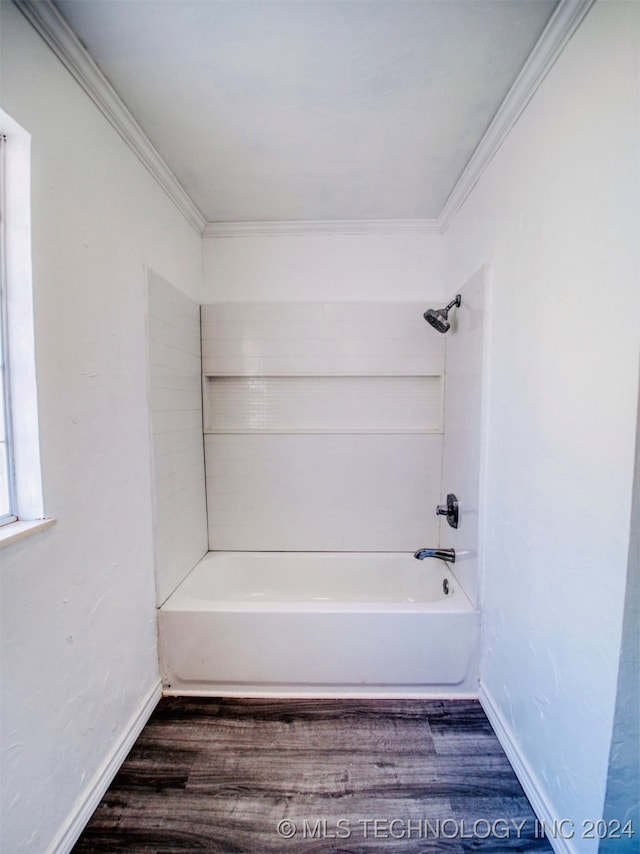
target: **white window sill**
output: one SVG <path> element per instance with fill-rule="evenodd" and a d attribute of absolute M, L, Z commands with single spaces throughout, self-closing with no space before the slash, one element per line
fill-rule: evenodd
<path fill-rule="evenodd" d="M 30 521 L 16 521 L 0 527 L 0 548 L 30 536 L 38 532 L 53 526 L 57 520 L 53 518 Z"/>

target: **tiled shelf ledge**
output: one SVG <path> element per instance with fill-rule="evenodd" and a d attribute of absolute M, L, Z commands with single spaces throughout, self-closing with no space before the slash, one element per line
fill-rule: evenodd
<path fill-rule="evenodd" d="M 347 371 L 343 369 L 332 369 L 322 366 L 315 370 L 305 370 L 263 369 L 258 366 L 249 364 L 242 368 L 226 365 L 217 370 L 210 369 L 202 371 L 202 375 L 205 380 L 230 379 L 241 379 L 295 378 L 314 379 L 327 377 L 332 378 L 357 378 L 438 377 L 442 377 L 444 369 L 437 369 L 437 365 L 430 370 L 425 370 L 424 366 L 409 367 L 400 371 L 397 366 L 391 366 L 387 369 L 380 364 L 370 369 L 354 369 Z"/>
<path fill-rule="evenodd" d="M 316 428 L 302 429 L 268 429 L 256 428 L 254 429 L 230 429 L 204 430 L 204 435 L 323 435 L 327 434 L 336 435 L 370 434 L 377 435 L 387 434 L 396 435 L 422 435 L 443 434 L 443 429 L 426 429 L 410 428 L 406 429 L 368 428 L 355 428 L 349 429 L 345 428 L 329 429 Z"/>
<path fill-rule="evenodd" d="M 54 518 L 49 518 L 31 521 L 18 521 L 10 523 L 0 528 L 0 548 L 4 547 L 33 535 L 54 525 L 58 521 Z"/>

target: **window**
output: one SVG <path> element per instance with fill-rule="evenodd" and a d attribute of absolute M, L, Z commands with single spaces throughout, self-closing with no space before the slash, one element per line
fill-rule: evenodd
<path fill-rule="evenodd" d="M 6 256 L 5 235 L 5 161 L 6 137 L 0 134 L 0 526 L 16 520 L 13 468 L 13 454 L 11 440 L 11 428 L 9 390 L 7 308 L 5 277 L 5 260 Z"/>
<path fill-rule="evenodd" d="M 30 136 L 4 112 L 0 110 L 0 379 L 0 546 L 54 523 L 44 518 L 40 457 L 33 317 L 30 221 Z"/>

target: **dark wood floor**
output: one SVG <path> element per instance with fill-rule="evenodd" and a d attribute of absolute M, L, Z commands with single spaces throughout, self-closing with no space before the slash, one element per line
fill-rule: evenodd
<path fill-rule="evenodd" d="M 535 816 L 481 708 L 477 701 L 289 700 L 181 699 L 162 699 L 75 847 L 75 854 L 83 852 L 174 852 L 195 851 L 255 854 L 270 852 L 374 852 L 523 852 L 552 850 L 546 840 L 536 838 Z"/>

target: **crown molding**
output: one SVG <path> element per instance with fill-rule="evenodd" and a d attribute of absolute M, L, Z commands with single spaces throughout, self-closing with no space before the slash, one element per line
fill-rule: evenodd
<path fill-rule="evenodd" d="M 211 239 L 256 236 L 344 235 L 367 234 L 385 235 L 408 234 L 441 234 L 441 227 L 436 219 L 400 219 L 398 220 L 321 220 L 299 221 L 208 222 L 203 231 L 203 237 Z"/>
<path fill-rule="evenodd" d="M 13 0 L 16 6 L 49 46 L 173 202 L 198 234 L 202 233 L 206 221 L 200 212 L 122 101 L 105 76 L 66 22 L 51 0 Z"/>
<path fill-rule="evenodd" d="M 559 4 L 533 49 L 521 71 L 499 108 L 440 212 L 438 221 L 441 231 L 445 231 L 497 152 L 538 88 L 596 0 L 560 0 Z"/>
<path fill-rule="evenodd" d="M 561 0 L 557 8 L 451 192 L 437 219 L 238 222 L 207 222 L 69 26 L 51 0 L 12 0 L 62 62 L 196 231 L 206 238 L 253 236 L 287 236 L 321 234 L 440 234 L 445 231 L 499 149 L 531 98 L 596 0 Z"/>

